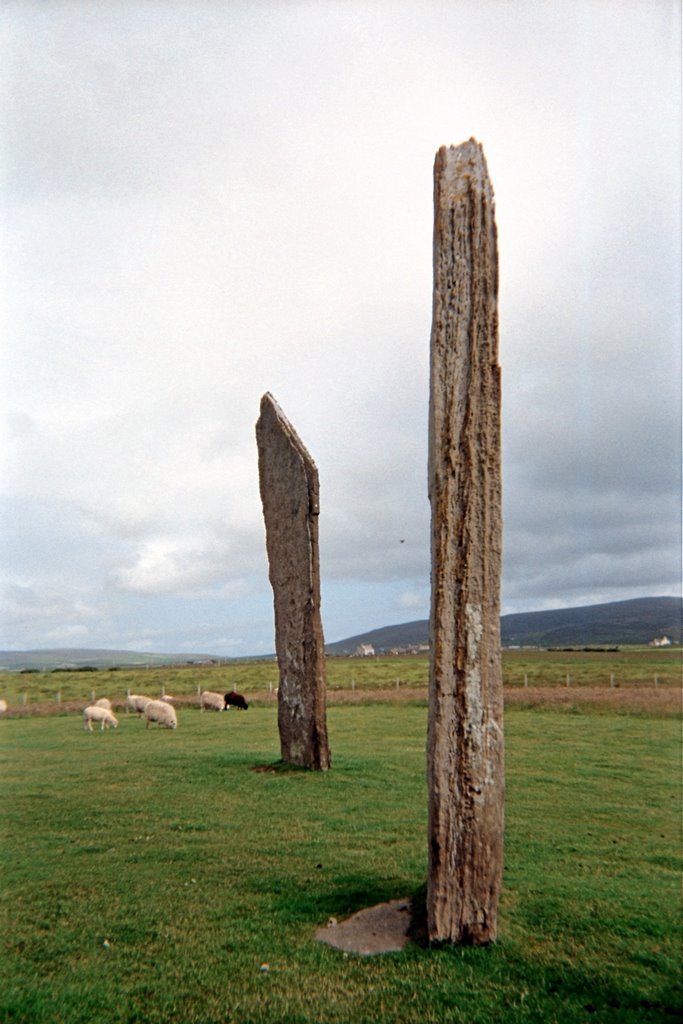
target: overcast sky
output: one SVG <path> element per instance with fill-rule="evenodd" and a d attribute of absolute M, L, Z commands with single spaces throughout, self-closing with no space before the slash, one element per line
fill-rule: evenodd
<path fill-rule="evenodd" d="M 328 641 L 429 614 L 429 506 L 427 494 L 428 365 L 432 288 L 432 167 L 437 147 L 476 137 L 483 145 L 496 197 L 500 260 L 500 354 L 504 386 L 504 613 L 680 593 L 681 439 L 680 1 L 676 0 L 343 0 L 328 2 L 197 0 L 5 0 L 0 9 L 0 80 L 2 415 L 0 649 L 71 646 L 243 655 L 275 650 L 254 429 L 262 393 L 271 391 L 319 466 L 323 630 Z"/>

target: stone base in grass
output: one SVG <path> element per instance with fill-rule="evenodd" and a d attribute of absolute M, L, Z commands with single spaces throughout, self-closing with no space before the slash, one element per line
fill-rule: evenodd
<path fill-rule="evenodd" d="M 359 911 L 339 923 L 332 917 L 327 925 L 316 930 L 316 939 L 345 952 L 363 955 L 374 955 L 402 950 L 408 941 L 411 924 L 411 902 L 407 899 L 398 899 Z"/>

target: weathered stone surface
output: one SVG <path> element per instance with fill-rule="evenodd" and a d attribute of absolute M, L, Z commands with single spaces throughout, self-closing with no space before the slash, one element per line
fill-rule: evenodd
<path fill-rule="evenodd" d="M 278 718 L 282 759 L 287 763 L 312 769 L 326 770 L 330 765 L 326 718 L 326 677 L 320 603 L 319 547 L 318 537 L 319 483 L 315 463 L 273 397 L 267 392 L 262 399 L 256 430 L 259 461 L 259 477 L 265 524 L 270 580 L 274 593 L 275 639 L 279 671 Z"/>
<path fill-rule="evenodd" d="M 498 365 L 497 246 L 493 193 L 481 145 L 472 139 L 458 147 L 444 147 L 437 153 L 434 171 L 434 279 L 430 393 L 429 490 L 432 513 L 432 600 L 430 624 L 430 683 L 428 741 L 429 820 L 428 932 L 431 942 L 487 943 L 495 938 L 503 859 L 504 787 L 503 701 L 499 619 L 501 558 L 500 369 Z"/>

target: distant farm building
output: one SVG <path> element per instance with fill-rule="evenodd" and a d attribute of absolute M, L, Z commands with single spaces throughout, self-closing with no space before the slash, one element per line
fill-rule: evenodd
<path fill-rule="evenodd" d="M 649 646 L 658 647 L 662 647 L 671 645 L 672 641 L 668 636 L 663 636 L 659 638 L 655 638 L 650 641 Z"/>
<path fill-rule="evenodd" d="M 430 649 L 428 644 L 414 644 L 402 647 L 395 647 L 390 650 L 389 653 L 396 656 L 403 655 L 412 655 L 428 653 Z"/>
<path fill-rule="evenodd" d="M 374 646 L 371 644 L 361 643 L 356 649 L 354 653 L 355 656 L 364 657 L 375 656 L 375 651 Z"/>

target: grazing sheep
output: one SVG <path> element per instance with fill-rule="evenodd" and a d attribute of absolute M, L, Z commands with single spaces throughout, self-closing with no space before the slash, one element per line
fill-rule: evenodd
<path fill-rule="evenodd" d="M 7 711 L 8 706 L 6 700 L 2 699 L 0 699 L 0 713 L 3 713 Z"/>
<path fill-rule="evenodd" d="M 83 712 L 84 718 L 84 730 L 92 732 L 92 723 L 99 721 L 101 731 L 110 727 L 116 728 L 118 725 L 118 720 L 109 709 L 97 705 L 93 705 L 85 708 Z"/>
<path fill-rule="evenodd" d="M 200 707 L 203 712 L 206 709 L 218 711 L 222 711 L 224 708 L 224 704 L 223 699 L 220 694 L 210 691 L 202 691 L 200 698 Z"/>
<path fill-rule="evenodd" d="M 171 695 L 163 694 L 159 699 L 162 701 L 172 704 L 175 699 L 175 697 Z"/>
<path fill-rule="evenodd" d="M 128 694 L 126 700 L 126 711 L 132 710 L 141 716 L 144 712 L 147 703 L 149 703 L 152 698 L 146 696 L 133 694 Z"/>
<path fill-rule="evenodd" d="M 107 709 L 108 710 L 112 709 L 111 701 L 107 698 L 101 698 L 96 701 L 95 702 L 94 706 Z"/>
<path fill-rule="evenodd" d="M 157 722 L 157 726 L 161 726 L 171 729 L 176 729 L 178 724 L 175 709 L 171 704 L 161 700 L 151 700 L 145 705 L 144 712 L 144 716 L 146 720 L 146 728 L 149 728 L 150 722 Z"/>
<path fill-rule="evenodd" d="M 224 699 L 224 707 L 226 710 L 230 707 L 234 707 L 241 710 L 248 710 L 248 704 L 243 695 L 234 691 L 231 691 L 225 694 Z"/>

